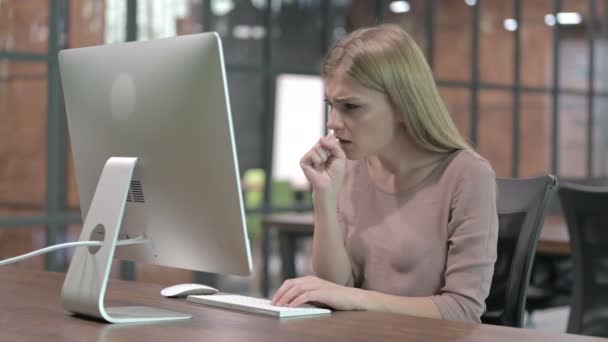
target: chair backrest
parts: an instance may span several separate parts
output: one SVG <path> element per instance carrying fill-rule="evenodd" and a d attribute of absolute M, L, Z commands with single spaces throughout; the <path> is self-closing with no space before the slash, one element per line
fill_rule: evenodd
<path fill-rule="evenodd" d="M 548 206 L 556 188 L 556 178 L 551 175 L 538 177 L 527 179 L 497 179 L 497 207 L 499 223 L 498 251 L 490 293 L 486 301 L 486 311 L 482 317 L 482 322 L 487 323 L 522 328 L 526 294 L 532 266 L 540 233 Z"/>
<path fill-rule="evenodd" d="M 569 333 L 608 337 L 608 186 L 594 187 L 578 184 L 566 183 L 560 186 L 559 195 L 569 231 L 574 266 L 573 270 L 574 280 L 570 314 L 567 331 Z"/>

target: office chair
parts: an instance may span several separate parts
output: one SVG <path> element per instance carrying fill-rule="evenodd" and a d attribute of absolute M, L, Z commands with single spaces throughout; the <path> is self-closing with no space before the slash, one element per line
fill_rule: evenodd
<path fill-rule="evenodd" d="M 571 255 L 537 255 L 534 261 L 528 292 L 526 306 L 526 310 L 531 316 L 534 311 L 547 309 L 557 307 L 569 306 L 571 301 L 573 284 L 573 261 Z M 573 178 L 569 179 L 560 177 L 560 183 L 572 183 L 597 187 L 608 187 L 608 178 Z M 558 199 L 555 203 L 561 212 L 562 210 Z"/>
<path fill-rule="evenodd" d="M 548 206 L 555 191 L 557 182 L 555 177 L 550 175 L 527 179 L 497 179 L 497 207 L 499 223 L 498 252 L 490 292 L 486 302 L 486 310 L 481 319 L 483 323 L 515 327 L 522 327 L 527 289 L 538 240 Z"/>
<path fill-rule="evenodd" d="M 560 186 L 559 194 L 570 237 L 574 265 L 573 272 L 574 276 L 573 293 L 567 331 L 569 333 L 608 337 L 608 194 L 608 186 L 599 187 L 570 183 L 566 183 Z"/>
<path fill-rule="evenodd" d="M 526 305 L 525 309 L 531 320 L 535 311 L 544 310 L 553 308 L 569 306 L 571 301 L 573 277 L 572 278 L 573 266 L 571 255 L 551 255 L 553 254 L 541 255 L 537 254 L 534 260 L 531 276 L 526 299 Z"/>

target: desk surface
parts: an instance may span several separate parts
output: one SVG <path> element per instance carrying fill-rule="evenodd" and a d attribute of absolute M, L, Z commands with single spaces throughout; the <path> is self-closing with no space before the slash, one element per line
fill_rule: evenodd
<path fill-rule="evenodd" d="M 0 272 L 0 341 L 38 340 L 45 341 L 195 341 L 313 341 L 337 340 L 360 341 L 514 341 L 522 342 L 533 341 L 601 341 L 596 338 L 519 329 L 426 319 L 384 313 L 362 312 L 335 312 L 327 316 L 310 318 L 280 319 L 202 306 L 181 300 L 164 298 L 159 295 L 160 285 L 111 280 L 107 297 L 110 305 L 152 305 L 193 314 L 192 320 L 141 325 L 112 325 L 97 321 L 77 318 L 61 309 L 60 290 L 65 274 L 1 267 Z"/>
<path fill-rule="evenodd" d="M 563 217 L 559 216 L 547 216 L 542 230 L 537 248 L 537 253 L 561 255 L 570 255 L 569 235 Z M 314 225 L 312 213 L 298 213 L 294 214 L 276 214 L 265 216 L 262 220 L 263 226 L 268 228 L 272 227 L 284 232 L 309 234 L 313 233 Z"/>

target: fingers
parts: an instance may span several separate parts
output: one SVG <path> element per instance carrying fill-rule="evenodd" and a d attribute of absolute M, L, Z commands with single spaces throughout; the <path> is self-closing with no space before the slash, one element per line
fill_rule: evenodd
<path fill-rule="evenodd" d="M 319 146 L 314 148 L 310 151 L 310 159 L 311 159 L 313 163 L 313 167 L 318 170 L 322 170 L 324 167 L 325 163 L 327 159 L 327 155 L 326 153 L 322 151 L 322 147 Z"/>
<path fill-rule="evenodd" d="M 273 297 L 270 304 L 277 306 L 287 306 L 294 307 L 294 300 L 298 299 L 296 306 L 298 306 L 307 301 L 310 295 L 306 295 L 306 293 L 314 292 L 318 285 L 315 285 L 315 279 L 310 277 L 304 277 L 302 278 L 291 279 L 284 282 Z"/>
<path fill-rule="evenodd" d="M 280 287 L 277 291 L 273 297 L 271 301 L 271 305 L 277 305 L 278 301 L 280 301 L 284 294 L 288 292 L 291 288 L 291 280 L 286 280 Z"/>
<path fill-rule="evenodd" d="M 302 168 L 308 167 L 317 170 L 323 170 L 326 162 L 330 157 L 329 152 L 324 149 L 318 142 L 312 149 L 303 156 L 300 162 Z"/>
<path fill-rule="evenodd" d="M 324 164 L 328 159 L 330 155 L 328 154 L 330 153 L 320 146 L 319 147 L 314 149 L 314 151 L 320 159 L 321 163 Z"/>
<path fill-rule="evenodd" d="M 312 166 L 308 164 L 303 161 L 301 161 L 301 167 L 306 177 L 309 181 L 314 177 L 314 173 L 316 172 Z"/>
<path fill-rule="evenodd" d="M 345 159 L 346 157 L 345 153 L 344 152 L 340 146 L 337 140 L 333 134 L 331 134 L 325 137 L 324 137 L 319 140 L 319 144 L 333 156 L 340 159 Z"/>
<path fill-rule="evenodd" d="M 315 300 L 317 295 L 318 291 L 309 291 L 301 294 L 293 299 L 288 305 L 290 307 L 298 307 L 302 305 L 311 301 Z"/>
<path fill-rule="evenodd" d="M 289 289 L 282 295 L 280 299 L 278 299 L 274 305 L 279 306 L 291 306 L 292 301 L 303 294 L 306 293 L 305 289 L 303 288 L 301 284 L 293 284 L 295 285 L 291 285 Z"/>
<path fill-rule="evenodd" d="M 345 154 L 334 135 L 331 134 L 320 139 L 313 147 L 310 151 L 305 154 L 301 161 L 301 164 L 307 164 L 311 166 L 316 169 L 319 169 L 319 167 L 325 165 L 326 162 L 333 157 L 342 159 L 346 158 Z"/>

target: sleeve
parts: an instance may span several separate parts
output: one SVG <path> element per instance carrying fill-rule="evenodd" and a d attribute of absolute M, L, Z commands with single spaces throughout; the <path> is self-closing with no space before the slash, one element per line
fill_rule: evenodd
<path fill-rule="evenodd" d="M 448 225 L 447 258 L 444 278 L 445 282 L 437 295 L 431 297 L 444 319 L 469 321 L 479 323 L 481 316 L 485 310 L 485 300 L 488 296 L 494 269 L 497 251 L 498 225 L 498 218 L 496 206 L 496 184 L 495 175 L 491 168 L 485 163 L 478 163 L 462 176 L 456 187 L 452 198 L 451 213 Z"/>

